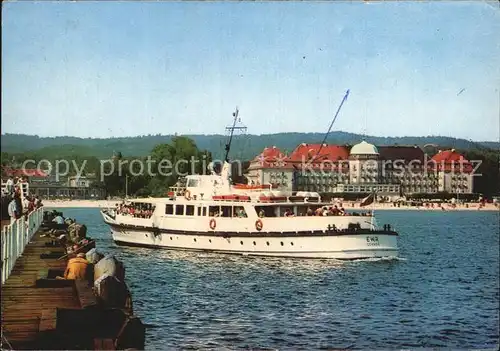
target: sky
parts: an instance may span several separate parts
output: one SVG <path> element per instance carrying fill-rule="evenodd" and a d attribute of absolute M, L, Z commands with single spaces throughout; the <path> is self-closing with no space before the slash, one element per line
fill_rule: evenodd
<path fill-rule="evenodd" d="M 480 1 L 380 2 L 117 2 L 25 2 L 2 3 L 2 87 L 1 132 L 31 134 L 43 136 L 112 137 L 158 134 L 223 134 L 237 105 L 250 135 L 283 132 L 326 132 L 347 88 L 350 93 L 332 129 L 378 136 L 414 136 L 443 135 L 481 141 L 498 141 L 500 132 L 500 5 Z"/>

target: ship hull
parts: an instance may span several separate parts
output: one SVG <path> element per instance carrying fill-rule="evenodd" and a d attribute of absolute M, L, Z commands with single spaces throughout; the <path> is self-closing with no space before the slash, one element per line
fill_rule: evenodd
<path fill-rule="evenodd" d="M 367 231 L 334 233 L 322 232 L 295 233 L 291 234 L 276 232 L 257 233 L 227 232 L 220 233 L 214 232 L 194 232 L 153 228 L 136 228 L 108 223 L 111 228 L 113 239 L 119 245 L 194 251 L 205 251 L 217 253 L 227 253 L 254 256 L 285 257 L 298 258 L 328 258 L 349 260 L 385 257 L 394 257 L 398 256 L 397 239 L 397 234 L 393 232 Z"/>

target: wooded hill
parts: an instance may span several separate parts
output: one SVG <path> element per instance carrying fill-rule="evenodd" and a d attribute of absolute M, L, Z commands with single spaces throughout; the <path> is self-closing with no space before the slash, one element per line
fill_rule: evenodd
<path fill-rule="evenodd" d="M 1 138 L 1 146 L 2 152 L 12 154 L 20 153 L 33 155 L 38 157 L 43 156 L 50 158 L 67 157 L 73 155 L 97 157 L 99 159 L 108 159 L 117 151 L 128 157 L 139 157 L 149 155 L 156 145 L 170 143 L 175 135 L 152 135 L 131 137 L 109 138 L 103 138 L 51 137 L 40 137 L 32 135 L 12 134 L 4 134 Z M 436 144 L 441 149 L 452 148 L 464 150 L 474 149 L 479 150 L 500 149 L 500 142 L 475 142 L 463 139 L 439 136 L 411 137 L 377 137 L 336 131 L 331 133 L 327 140 L 328 144 L 352 145 L 364 140 L 378 146 L 387 145 L 417 145 Z M 301 143 L 320 143 L 324 137 L 324 133 L 280 133 L 276 134 L 252 135 L 236 135 L 233 140 L 231 158 L 247 160 L 251 159 L 261 152 L 264 147 L 275 146 L 286 152 L 290 152 Z M 199 149 L 210 151 L 215 159 L 223 157 L 224 145 L 228 137 L 224 135 L 184 135 L 194 141 Z"/>
<path fill-rule="evenodd" d="M 2 166 L 19 168 L 25 160 L 47 160 L 53 163 L 57 160 L 70 160 L 79 165 L 86 164 L 84 174 L 93 174 L 100 180 L 101 160 L 113 160 L 113 173 L 93 185 L 104 188 L 108 196 L 124 195 L 126 175 L 130 175 L 128 179 L 128 194 L 136 196 L 161 196 L 178 180 L 176 175 L 150 177 L 146 174 L 137 176 L 137 169 L 133 172 L 125 166 L 118 166 L 119 160 L 144 159 L 149 156 L 158 163 L 162 160 L 188 160 L 192 157 L 200 161 L 221 160 L 227 137 L 222 135 L 165 136 L 160 135 L 124 138 L 96 139 L 86 139 L 70 137 L 40 138 L 36 136 L 20 135 L 6 135 L 1 137 L 2 149 Z M 387 145 L 434 145 L 426 147 L 425 151 L 432 155 L 442 149 L 455 148 L 469 160 L 483 160 L 478 172 L 482 175 L 474 178 L 474 191 L 489 197 L 500 193 L 499 149 L 500 143 L 480 143 L 445 137 L 418 137 L 384 138 L 337 132 L 333 132 L 327 143 L 353 145 L 363 139 L 378 146 Z M 267 146 L 276 146 L 285 152 L 290 152 L 301 143 L 320 143 L 324 135 L 317 133 L 282 133 L 280 134 L 236 136 L 231 149 L 230 160 L 251 160 Z M 110 174 L 105 169 L 102 174 Z"/>

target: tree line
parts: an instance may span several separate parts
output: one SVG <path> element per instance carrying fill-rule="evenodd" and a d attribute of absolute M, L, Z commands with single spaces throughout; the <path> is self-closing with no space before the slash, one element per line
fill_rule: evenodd
<path fill-rule="evenodd" d="M 166 142 L 158 143 L 145 155 L 139 157 L 132 151 L 125 152 L 118 150 L 109 154 L 107 158 L 101 158 L 92 154 L 92 150 L 85 146 L 67 145 L 53 146 L 38 150 L 14 153 L 1 152 L 2 166 L 20 167 L 25 160 L 33 160 L 37 162 L 44 159 L 54 162 L 61 159 L 74 160 L 80 167 L 85 161 L 84 175 L 91 176 L 98 180 L 92 185 L 104 189 L 107 196 L 124 196 L 126 191 L 129 196 L 164 196 L 168 188 L 176 183 L 179 173 L 187 174 L 204 172 L 208 164 L 214 160 L 212 151 L 198 147 L 195 141 L 191 138 L 183 136 L 174 136 Z M 500 161 L 498 151 L 479 144 L 474 144 L 472 148 L 466 149 L 457 149 L 469 160 L 481 160 L 481 164 L 477 172 L 480 176 L 474 177 L 474 191 L 488 197 L 500 194 Z M 194 168 L 189 164 L 181 164 L 169 174 L 165 175 L 159 168 L 161 160 L 168 160 L 173 165 L 180 160 L 195 160 Z M 140 173 L 140 164 L 147 162 L 148 156 L 151 163 L 151 173 L 157 175 L 153 176 L 147 172 Z M 235 180 L 239 182 L 244 182 L 244 176 L 233 173 Z M 263 150 L 261 149 L 246 159 L 251 159 Z M 75 169 L 70 169 L 69 175 L 77 174 Z M 244 165 L 244 170 L 248 165 L 248 160 Z M 137 159 L 141 162 L 131 162 Z"/>
<path fill-rule="evenodd" d="M 51 137 L 40 137 L 31 135 L 9 134 L 4 134 L 0 140 L 2 151 L 10 153 L 34 153 L 51 154 L 60 152 L 64 150 L 71 150 L 78 155 L 87 157 L 106 158 L 118 151 L 125 155 L 138 156 L 147 156 L 156 145 L 171 142 L 177 135 L 153 135 L 130 137 L 103 138 Z M 420 146 L 437 144 L 442 148 L 452 148 L 465 150 L 487 148 L 500 149 L 500 142 L 475 142 L 463 139 L 439 136 L 405 137 L 382 137 L 363 135 L 338 131 L 333 131 L 329 136 L 326 142 L 330 144 L 341 145 L 353 145 L 363 140 L 378 146 L 389 145 L 416 145 Z M 320 143 L 323 139 L 325 133 L 277 133 L 273 134 L 253 135 L 247 134 L 234 136 L 231 150 L 232 159 L 249 160 L 261 152 L 264 147 L 276 146 L 285 152 L 292 152 L 300 143 Z M 227 136 L 221 135 L 184 135 L 194 141 L 201 150 L 211 150 L 214 159 L 222 159 Z"/>
<path fill-rule="evenodd" d="M 2 173 L 9 167 L 14 168 L 20 168 L 26 160 L 33 160 L 36 164 L 42 160 L 47 160 L 53 165 L 59 160 L 66 160 L 77 163 L 79 169 L 83 169 L 81 175 L 96 179 L 91 186 L 104 189 L 107 196 L 125 196 L 126 191 L 128 196 L 164 196 L 170 186 L 174 185 L 177 181 L 179 174 L 199 174 L 205 172 L 208 165 L 212 160 L 212 154 L 206 150 L 200 150 L 192 139 L 180 136 L 171 139 L 170 143 L 159 143 L 146 156 L 138 157 L 131 155 L 125 155 L 120 151 L 116 151 L 107 159 L 100 159 L 95 156 L 88 156 L 85 152 L 79 153 L 80 147 L 74 146 L 70 148 L 61 147 L 20 153 L 11 153 L 1 152 Z M 70 167 L 67 176 L 76 175 L 77 169 Z M 168 160 L 169 167 L 165 167 L 164 160 Z M 181 160 L 189 160 L 189 163 L 179 162 Z M 149 170 L 144 166 L 148 164 Z"/>

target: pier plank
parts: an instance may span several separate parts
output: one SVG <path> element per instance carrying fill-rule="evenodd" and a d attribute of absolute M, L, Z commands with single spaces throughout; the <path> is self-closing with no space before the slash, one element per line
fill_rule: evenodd
<path fill-rule="evenodd" d="M 55 278 L 63 275 L 67 264 L 67 258 L 59 259 L 61 255 L 60 248 L 46 246 L 55 239 L 42 235 L 44 231 L 38 231 L 26 247 L 22 256 L 18 258 L 10 276 L 2 287 L 1 296 L 1 321 L 3 337 L 2 342 L 14 350 L 49 349 L 85 349 L 114 350 L 118 347 L 125 350 L 132 345 L 140 349 L 144 348 L 145 329 L 139 319 L 131 315 L 132 311 L 112 308 L 104 308 L 92 291 L 92 286 L 85 281 L 61 280 Z"/>
<path fill-rule="evenodd" d="M 51 250 L 45 244 L 53 239 L 39 235 L 43 232 L 39 231 L 34 235 L 32 240 L 27 246 L 22 256 L 17 260 L 10 276 L 2 287 L 1 318 L 2 330 L 5 338 L 11 345 L 13 349 L 36 349 L 40 347 L 38 340 L 41 332 L 55 327 L 55 314 L 58 308 L 64 308 L 81 309 L 81 303 L 73 282 L 61 280 L 58 284 L 62 287 L 36 287 L 36 283 L 40 276 L 52 269 L 65 271 L 66 265 L 66 260 L 57 260 L 58 257 L 43 259 L 39 256 Z"/>
<path fill-rule="evenodd" d="M 87 282 L 83 281 L 75 281 L 75 286 L 81 309 L 82 308 L 86 308 L 97 305 L 98 304 L 97 299 L 88 285 Z"/>
<path fill-rule="evenodd" d="M 42 332 L 54 330 L 56 329 L 57 321 L 57 309 L 43 309 L 39 325 L 39 331 Z"/>

